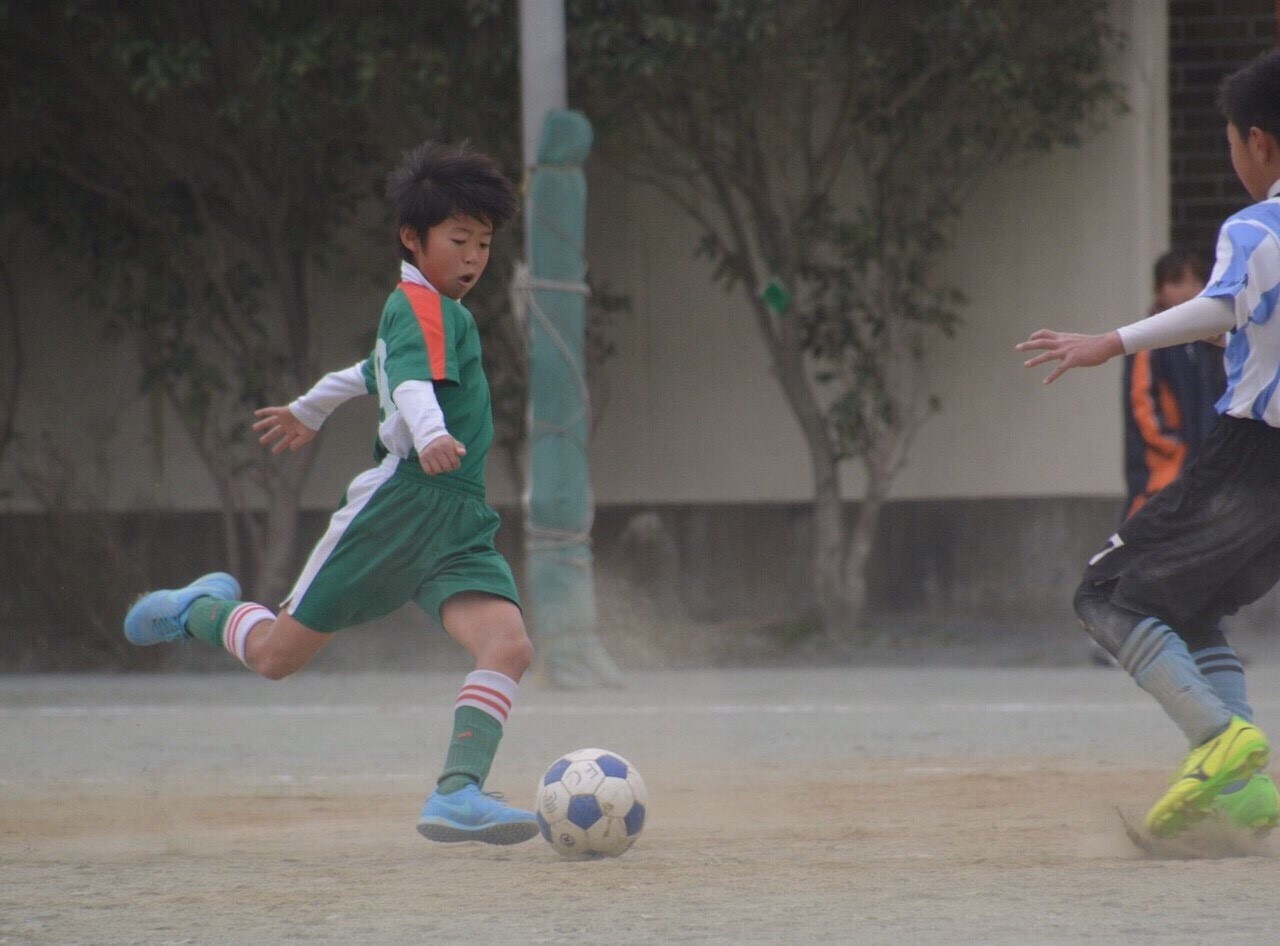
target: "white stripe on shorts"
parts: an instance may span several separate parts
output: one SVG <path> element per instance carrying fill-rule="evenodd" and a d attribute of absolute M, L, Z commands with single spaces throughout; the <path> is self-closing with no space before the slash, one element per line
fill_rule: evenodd
<path fill-rule="evenodd" d="M 365 507 L 378 488 L 390 478 L 401 460 L 398 456 L 388 455 L 379 466 L 365 471 L 356 476 L 349 485 L 346 494 L 347 502 L 331 516 L 326 532 L 316 544 L 291 592 L 280 604 L 281 611 L 292 613 L 294 606 L 302 600 L 314 579 L 340 541 L 353 520 Z"/>

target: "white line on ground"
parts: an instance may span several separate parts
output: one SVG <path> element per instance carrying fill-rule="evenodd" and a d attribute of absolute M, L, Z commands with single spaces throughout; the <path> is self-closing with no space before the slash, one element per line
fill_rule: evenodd
<path fill-rule="evenodd" d="M 881 714 L 894 711 L 900 704 L 885 703 L 666 704 L 608 704 L 550 705 L 528 704 L 518 707 L 516 713 L 526 716 L 558 716 L 569 717 L 614 716 L 632 717 L 678 715 L 729 716 L 756 715 L 842 715 Z M 220 705 L 217 709 L 219 716 L 344 716 L 434 713 L 451 710 L 453 703 L 396 705 L 370 704 L 311 704 Z M 209 707 L 190 704 L 112 704 L 108 705 L 88 705 L 0 707 L 0 719 L 159 716 L 209 712 Z M 930 704 L 931 708 L 942 711 L 984 714 L 1108 713 L 1151 708 L 1148 701 L 1098 703 L 1058 702 L 959 703 Z"/>
<path fill-rule="evenodd" d="M 280 773 L 245 774 L 237 775 L 237 782 L 243 789 L 266 785 L 293 786 L 324 784 L 339 784 L 360 785 L 390 782 L 422 783 L 430 774 L 425 772 L 388 772 L 369 771 L 356 774 L 302 774 Z M 1043 762 L 1014 764 L 1005 761 L 976 764 L 970 762 L 940 763 L 909 766 L 901 770 L 903 775 L 920 775 L 924 776 L 986 773 L 994 770 L 1004 774 L 1019 772 L 1038 772 L 1046 770 Z M 82 776 L 78 778 L 59 779 L 63 782 L 83 785 L 104 786 L 123 784 L 137 781 L 138 773 L 107 776 Z M 0 787 L 28 784 L 32 780 L 0 777 Z M 183 777 L 179 776 L 168 781 L 181 782 Z"/>

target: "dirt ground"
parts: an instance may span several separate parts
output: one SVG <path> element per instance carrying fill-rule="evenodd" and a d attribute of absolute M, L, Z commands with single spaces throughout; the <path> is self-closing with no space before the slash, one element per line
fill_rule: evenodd
<path fill-rule="evenodd" d="M 543 767 L 567 749 L 603 744 L 629 757 L 645 776 L 651 793 L 650 820 L 633 850 L 615 861 L 561 861 L 541 839 L 508 848 L 430 844 L 412 826 L 446 741 L 456 674 L 320 673 L 273 686 L 244 674 L 0 678 L 0 944 L 205 944 L 698 943 L 1001 944 L 1275 942 L 1280 935 L 1275 842 L 1237 837 L 1211 827 L 1153 857 L 1127 840 L 1116 808 L 1138 820 L 1184 750 L 1172 728 L 1119 671 L 1091 668 L 896 668 L 635 672 L 619 693 L 524 688 L 490 785 L 526 805 Z M 1280 715 L 1280 665 L 1254 663 L 1249 673 L 1261 722 Z"/>

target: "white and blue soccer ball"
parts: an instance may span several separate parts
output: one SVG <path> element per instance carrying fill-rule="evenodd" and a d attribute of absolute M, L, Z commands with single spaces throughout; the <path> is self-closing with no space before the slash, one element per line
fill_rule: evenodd
<path fill-rule="evenodd" d="M 593 858 L 618 856 L 630 848 L 643 828 L 648 804 L 646 787 L 638 771 L 624 757 L 605 749 L 585 748 L 564 755 L 549 767 L 539 783 L 535 815 L 543 836 L 558 853 L 569 858 Z"/>

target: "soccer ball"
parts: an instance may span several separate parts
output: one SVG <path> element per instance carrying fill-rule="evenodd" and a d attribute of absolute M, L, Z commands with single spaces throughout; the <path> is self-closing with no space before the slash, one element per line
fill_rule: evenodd
<path fill-rule="evenodd" d="M 630 848 L 644 826 L 648 792 L 639 773 L 624 757 L 605 749 L 585 748 L 564 755 L 548 768 L 538 785 L 536 818 L 544 838 L 561 855 L 574 859 L 618 856 Z"/>

